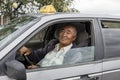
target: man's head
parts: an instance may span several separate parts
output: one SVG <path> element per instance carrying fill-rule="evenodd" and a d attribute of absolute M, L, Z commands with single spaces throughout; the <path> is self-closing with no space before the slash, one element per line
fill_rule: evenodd
<path fill-rule="evenodd" d="M 77 31 L 74 25 L 68 24 L 66 25 L 60 30 L 58 38 L 59 40 L 59 42 L 62 47 L 66 46 L 70 44 L 76 39 Z"/>

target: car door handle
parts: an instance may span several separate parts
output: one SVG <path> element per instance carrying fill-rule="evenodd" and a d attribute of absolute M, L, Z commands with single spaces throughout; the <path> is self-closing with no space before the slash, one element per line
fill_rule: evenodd
<path fill-rule="evenodd" d="M 88 75 L 85 75 L 81 76 L 80 80 L 98 80 L 100 78 L 98 77 L 89 77 Z"/>

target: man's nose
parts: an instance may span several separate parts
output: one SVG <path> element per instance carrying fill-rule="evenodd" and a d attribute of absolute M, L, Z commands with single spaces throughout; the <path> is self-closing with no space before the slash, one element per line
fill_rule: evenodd
<path fill-rule="evenodd" d="M 65 32 L 64 31 L 63 36 L 66 36 L 68 34 Z"/>

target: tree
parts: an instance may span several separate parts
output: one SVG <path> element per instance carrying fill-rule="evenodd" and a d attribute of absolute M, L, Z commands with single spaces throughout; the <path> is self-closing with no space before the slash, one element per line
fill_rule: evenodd
<path fill-rule="evenodd" d="M 0 0 L 0 10 L 1 14 L 7 15 L 13 13 L 11 12 L 12 10 L 11 2 L 9 0 L 3 1 L 5 0 Z"/>
<path fill-rule="evenodd" d="M 10 17 L 11 18 L 12 18 L 20 7 L 21 7 L 22 3 L 23 2 L 19 2 L 19 4 L 18 1 L 16 1 L 18 3 L 17 6 L 15 9 L 12 5 L 15 1 L 13 0 L 0 0 L 0 9 L 1 15 L 5 15 Z"/>
<path fill-rule="evenodd" d="M 69 7 L 72 5 L 72 1 L 74 0 L 0 0 L 0 8 L 1 14 L 10 16 L 11 19 L 18 16 L 19 14 L 32 13 L 33 12 L 34 14 L 35 11 L 38 12 L 37 10 L 38 10 L 43 6 L 52 4 L 55 8 L 57 12 L 65 12 L 74 11 L 78 11 L 76 9 L 72 8 Z M 18 3 L 14 5 L 16 5 L 16 7 L 11 6 L 14 4 L 12 3 Z"/>

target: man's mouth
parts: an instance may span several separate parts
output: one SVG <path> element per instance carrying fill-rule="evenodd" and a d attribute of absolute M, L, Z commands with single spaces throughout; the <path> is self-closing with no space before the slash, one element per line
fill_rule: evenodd
<path fill-rule="evenodd" d="M 61 38 L 61 40 L 67 40 L 67 38 Z"/>

